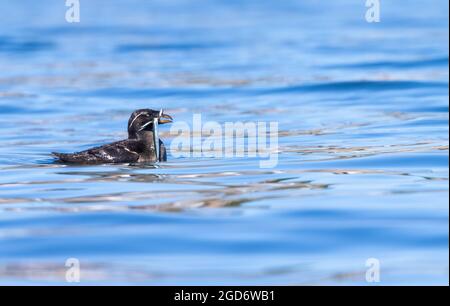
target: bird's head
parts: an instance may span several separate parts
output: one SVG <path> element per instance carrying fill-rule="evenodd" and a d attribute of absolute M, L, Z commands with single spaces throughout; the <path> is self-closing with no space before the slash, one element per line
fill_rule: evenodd
<path fill-rule="evenodd" d="M 128 122 L 128 139 L 137 139 L 141 137 L 138 137 L 147 131 L 154 131 L 156 127 L 154 123 L 161 124 L 172 123 L 173 119 L 170 115 L 164 114 L 163 110 L 157 111 L 149 109 L 141 109 L 135 111 L 132 113 Z"/>

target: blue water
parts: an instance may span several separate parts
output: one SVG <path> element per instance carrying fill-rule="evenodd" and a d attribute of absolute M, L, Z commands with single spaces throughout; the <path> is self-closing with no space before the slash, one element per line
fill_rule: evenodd
<path fill-rule="evenodd" d="M 64 1 L 0 1 L 0 284 L 65 284 L 66 259 L 79 258 L 83 284 L 282 284 L 365 284 L 366 259 L 377 258 L 381 265 L 381 284 L 449 284 L 449 180 L 448 0 L 381 1 L 381 23 L 366 23 L 364 1 L 158 0 L 81 1 L 81 23 L 66 23 Z M 193 113 L 201 113 L 205 121 L 279 121 L 279 165 L 273 169 L 261 169 L 257 158 L 177 158 L 169 151 L 169 162 L 160 165 L 68 166 L 53 163 L 49 151 L 71 152 L 124 138 L 128 116 L 133 110 L 146 107 L 163 108 L 177 120 L 191 122 Z M 172 139 L 168 128 L 162 127 L 162 137 L 168 145 Z"/>

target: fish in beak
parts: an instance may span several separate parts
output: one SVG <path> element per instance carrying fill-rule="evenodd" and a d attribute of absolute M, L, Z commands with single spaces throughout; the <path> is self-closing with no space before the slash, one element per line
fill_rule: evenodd
<path fill-rule="evenodd" d="M 154 118 L 153 121 L 153 138 L 155 146 L 155 149 L 156 161 L 160 161 L 160 157 L 161 153 L 160 149 L 159 128 L 159 124 L 173 123 L 173 119 L 170 115 L 164 114 L 163 110 L 161 109 L 159 114 L 158 117 Z"/>

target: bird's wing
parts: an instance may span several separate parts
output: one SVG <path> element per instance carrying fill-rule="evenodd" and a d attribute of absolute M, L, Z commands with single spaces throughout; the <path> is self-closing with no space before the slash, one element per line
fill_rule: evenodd
<path fill-rule="evenodd" d="M 72 163 L 124 163 L 137 162 L 139 159 L 139 155 L 144 149 L 140 142 L 133 140 L 125 140 L 94 148 L 84 151 L 72 154 L 67 154 L 53 153 L 62 161 Z"/>
<path fill-rule="evenodd" d="M 140 143 L 136 141 L 132 140 L 125 140 L 118 142 L 114 143 L 100 147 L 89 150 L 88 151 L 89 154 L 103 161 L 110 162 L 118 163 L 137 162 L 139 158 L 139 154 L 142 153 L 143 149 Z"/>

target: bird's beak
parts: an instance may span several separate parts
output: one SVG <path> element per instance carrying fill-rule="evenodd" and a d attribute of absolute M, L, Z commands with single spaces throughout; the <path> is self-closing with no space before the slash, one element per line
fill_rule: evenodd
<path fill-rule="evenodd" d="M 161 114 L 159 117 L 158 123 L 161 124 L 171 123 L 173 122 L 173 118 L 169 115 L 162 113 Z"/>

